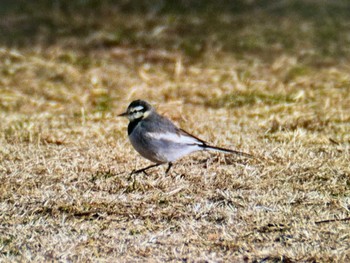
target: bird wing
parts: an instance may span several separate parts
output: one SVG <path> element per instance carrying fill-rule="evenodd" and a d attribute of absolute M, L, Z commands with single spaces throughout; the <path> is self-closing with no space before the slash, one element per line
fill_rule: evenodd
<path fill-rule="evenodd" d="M 176 129 L 176 131 L 174 132 L 148 132 L 146 135 L 156 139 L 170 141 L 174 143 L 192 145 L 206 145 L 205 142 L 198 138 L 181 129 Z"/>
<path fill-rule="evenodd" d="M 204 145 L 208 144 L 204 141 L 205 140 L 200 139 L 197 137 L 193 135 L 182 129 L 178 129 L 178 131 L 177 132 L 181 135 L 179 136 L 187 137 L 192 139 L 192 141 L 195 141 L 195 144 Z"/>
<path fill-rule="evenodd" d="M 175 143 L 191 145 L 206 145 L 206 142 L 179 128 L 167 118 L 158 114 L 154 113 L 154 114 L 143 120 L 144 129 L 148 131 L 146 135 L 156 139 L 160 139 L 173 142 Z"/>

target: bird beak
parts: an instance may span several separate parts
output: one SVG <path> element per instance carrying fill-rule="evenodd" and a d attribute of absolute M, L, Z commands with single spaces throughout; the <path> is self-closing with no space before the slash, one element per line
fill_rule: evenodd
<path fill-rule="evenodd" d="M 127 116 L 127 112 L 123 112 L 125 113 L 122 113 L 116 116 L 123 117 Z"/>

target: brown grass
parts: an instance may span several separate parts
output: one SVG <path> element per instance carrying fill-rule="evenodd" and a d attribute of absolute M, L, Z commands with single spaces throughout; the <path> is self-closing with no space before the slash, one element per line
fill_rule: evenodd
<path fill-rule="evenodd" d="M 293 31 L 295 44 L 291 49 L 263 42 L 259 52 L 255 53 L 250 49 L 239 55 L 222 38 L 219 43 L 208 41 L 203 49 L 197 49 L 179 30 L 181 23 L 168 14 L 143 24 L 138 14 L 128 15 L 114 11 L 103 19 L 110 22 L 107 26 L 95 17 L 89 18 L 95 33 L 77 37 L 74 30 L 68 36 L 58 36 L 53 43 L 42 42 L 49 33 L 44 29 L 36 33 L 30 45 L 3 44 L 0 50 L 0 212 L 0 261 L 129 262 L 139 261 L 228 262 L 350 262 L 350 95 L 349 59 L 346 55 L 326 54 L 310 39 L 297 39 L 298 32 Z M 221 154 L 197 153 L 178 161 L 169 176 L 164 175 L 165 167 L 153 169 L 148 176 L 140 175 L 133 181 L 128 180 L 129 171 L 149 164 L 132 149 L 127 139 L 126 120 L 115 118 L 136 97 L 147 100 L 183 128 L 216 145 L 251 152 L 259 158 L 252 160 Z M 262 32 L 260 16 L 257 23 L 231 33 L 251 37 Z M 149 46 L 147 27 L 161 26 L 167 20 L 168 26 L 153 33 L 160 43 Z M 122 27 L 125 16 L 130 21 L 129 30 L 116 41 L 111 28 Z M 275 28 L 282 31 L 294 24 L 288 19 L 275 17 L 280 22 Z M 52 17 L 53 24 L 60 29 L 62 18 Z M 222 20 L 226 23 L 235 19 L 227 14 Z M 307 55 L 297 50 L 306 43 Z M 303 26 L 312 22 L 294 19 Z M 188 44 L 173 48 L 177 41 Z M 75 25 L 80 25 L 81 20 L 75 18 Z M 128 39 L 135 32 L 135 40 Z M 24 19 L 32 17 L 26 13 Z"/>

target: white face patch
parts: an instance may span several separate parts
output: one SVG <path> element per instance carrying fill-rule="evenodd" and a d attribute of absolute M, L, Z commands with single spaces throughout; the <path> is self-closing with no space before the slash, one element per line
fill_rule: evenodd
<path fill-rule="evenodd" d="M 145 111 L 147 112 L 139 111 L 130 111 L 130 114 L 128 116 L 129 121 L 132 121 L 136 119 L 144 118 L 148 117 L 148 115 L 152 112 L 150 111 Z M 142 107 L 141 105 L 140 107 Z"/>
<path fill-rule="evenodd" d="M 137 111 L 135 112 L 131 112 L 128 116 L 129 121 L 132 121 L 136 119 L 142 118 L 144 115 L 145 114 L 141 111 Z"/>
<path fill-rule="evenodd" d="M 155 139 L 171 141 L 172 142 L 182 144 L 195 144 L 202 145 L 203 143 L 195 138 L 187 135 L 174 133 L 167 132 L 165 133 L 147 133 L 146 135 Z"/>

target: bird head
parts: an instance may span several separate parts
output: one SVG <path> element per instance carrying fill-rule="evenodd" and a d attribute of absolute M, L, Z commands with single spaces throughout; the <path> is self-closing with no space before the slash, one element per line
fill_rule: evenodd
<path fill-rule="evenodd" d="M 135 120 L 142 119 L 146 118 L 154 109 L 148 102 L 141 100 L 136 100 L 132 102 L 131 102 L 126 111 L 126 112 L 123 113 L 118 115 L 119 116 L 123 116 L 128 118 L 130 122 Z"/>

